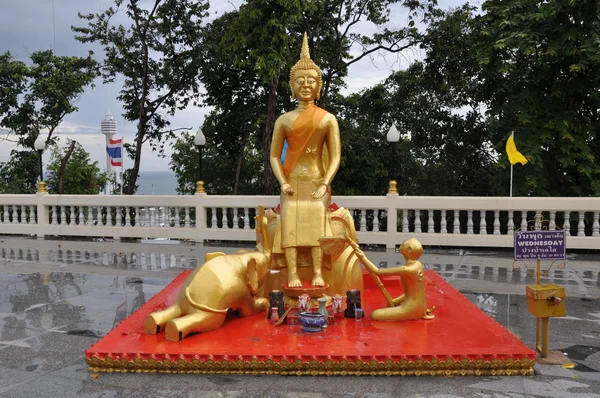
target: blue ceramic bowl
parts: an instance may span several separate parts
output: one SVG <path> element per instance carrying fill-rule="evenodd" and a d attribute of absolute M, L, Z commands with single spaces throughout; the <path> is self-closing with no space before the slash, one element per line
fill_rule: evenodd
<path fill-rule="evenodd" d="M 320 312 L 301 312 L 300 315 L 300 323 L 302 326 L 302 330 L 308 332 L 317 332 L 321 331 L 323 326 L 328 322 L 324 319 L 324 315 Z"/>

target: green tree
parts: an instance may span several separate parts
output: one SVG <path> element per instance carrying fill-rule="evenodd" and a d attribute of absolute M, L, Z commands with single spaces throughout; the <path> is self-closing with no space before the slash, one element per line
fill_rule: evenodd
<path fill-rule="evenodd" d="M 215 107 L 202 128 L 211 144 L 205 148 L 208 158 L 213 151 L 220 152 L 227 171 L 235 170 L 235 174 L 227 173 L 205 173 L 208 185 L 213 182 L 211 178 L 221 179 L 230 178 L 229 182 L 234 181 L 233 192 L 247 192 L 249 187 L 241 188 L 239 182 L 246 172 L 241 168 L 257 169 L 264 180 L 262 187 L 253 180 L 250 189 L 259 189 L 253 193 L 274 193 L 273 178 L 268 157 L 274 120 L 279 113 L 291 107 L 288 83 L 290 67 L 298 60 L 303 32 L 308 31 L 312 58 L 322 67 L 324 84 L 320 105 L 329 107 L 328 99 L 338 93 L 349 66 L 377 52 L 399 53 L 417 45 L 421 37 L 413 20 L 417 13 L 433 13 L 433 1 L 406 2 L 383 0 L 326 1 L 322 0 L 308 2 L 249 0 L 237 11 L 225 14 L 208 25 L 205 34 L 201 67 L 201 79 L 207 90 L 203 97 L 205 104 Z M 383 28 L 373 35 L 361 35 L 357 28 L 360 23 L 368 23 L 379 29 L 390 20 L 391 8 L 395 3 L 402 4 L 411 16 L 406 27 L 393 30 Z M 262 158 L 260 168 L 252 164 L 257 154 Z M 353 43 L 362 49 L 358 54 L 350 51 Z M 224 187 L 225 183 L 213 184 Z"/>
<path fill-rule="evenodd" d="M 86 58 L 63 56 L 55 56 L 51 50 L 35 51 L 31 56 L 31 66 L 27 66 L 24 62 L 15 60 L 9 52 L 0 55 L 0 126 L 8 129 L 16 135 L 16 141 L 25 148 L 33 148 L 33 144 L 41 130 L 48 130 L 47 145 L 53 141 L 53 134 L 65 116 L 78 110 L 74 103 L 88 86 L 92 85 L 97 73 L 97 63 L 91 59 L 91 54 Z"/>
<path fill-rule="evenodd" d="M 12 150 L 9 161 L 0 163 L 0 194 L 31 194 L 36 192 L 38 179 L 40 174 L 39 155 L 34 151 Z"/>
<path fill-rule="evenodd" d="M 100 193 L 104 188 L 108 180 L 106 173 L 101 172 L 97 161 L 92 162 L 88 152 L 76 141 L 70 140 L 68 147 L 60 148 L 55 144 L 52 149 L 50 161 L 47 167 L 47 188 L 50 193 L 63 194 L 86 194 L 95 195 Z"/>
<path fill-rule="evenodd" d="M 460 97 L 479 103 L 486 109 L 488 134 L 495 147 L 501 154 L 499 165 L 505 170 L 503 174 L 505 194 L 508 190 L 508 162 L 503 149 L 509 134 L 514 131 L 518 148 L 530 161 L 527 165 L 518 169 L 517 176 L 523 176 L 523 184 L 515 183 L 515 193 L 525 195 L 600 196 L 600 144 L 598 140 L 600 99 L 600 49 L 597 44 L 600 33 L 600 17 L 597 11 L 598 1 L 581 2 L 556 0 L 539 3 L 520 0 L 488 0 L 482 5 L 483 15 L 476 14 L 469 6 L 449 13 L 432 22 L 430 42 L 426 43 L 427 62 L 432 78 Z"/>
<path fill-rule="evenodd" d="M 202 49 L 201 34 L 203 30 L 202 19 L 207 15 L 208 1 L 180 0 L 154 0 L 147 9 L 140 0 L 114 0 L 115 6 L 97 14 L 79 15 L 88 25 L 84 27 L 71 27 L 77 34 L 76 39 L 84 43 L 95 42 L 104 46 L 104 62 L 102 66 L 102 74 L 106 82 L 114 82 L 118 75 L 124 81 L 118 99 L 123 102 L 125 112 L 123 116 L 126 120 L 138 122 L 134 143 L 125 147 L 134 162 L 123 190 L 127 194 L 134 193 L 139 170 L 143 143 L 149 142 L 153 149 L 163 151 L 166 137 L 172 137 L 173 130 L 167 117 L 187 106 L 199 94 L 198 73 Z M 122 6 L 126 9 L 124 15 L 116 16 Z M 124 24 L 116 22 L 117 18 L 121 21 L 128 21 Z"/>

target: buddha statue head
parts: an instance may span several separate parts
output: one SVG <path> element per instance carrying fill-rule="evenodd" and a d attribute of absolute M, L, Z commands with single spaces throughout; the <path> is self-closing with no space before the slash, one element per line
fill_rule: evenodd
<path fill-rule="evenodd" d="M 307 35 L 305 31 L 304 35 L 301 53 L 299 61 L 291 68 L 289 82 L 292 93 L 292 99 L 298 99 L 304 101 L 309 101 L 317 99 L 320 99 L 320 93 L 323 83 L 321 70 L 310 57 Z"/>

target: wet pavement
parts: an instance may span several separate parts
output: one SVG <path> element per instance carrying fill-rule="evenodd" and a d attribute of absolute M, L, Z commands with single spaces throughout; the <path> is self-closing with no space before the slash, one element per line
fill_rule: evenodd
<path fill-rule="evenodd" d="M 557 397 L 600 398 L 600 262 L 597 254 L 571 254 L 565 264 L 554 264 L 541 282 L 565 285 L 567 292 L 567 317 L 550 320 L 550 347 L 554 350 L 562 350 L 575 365 L 573 370 L 553 365 L 538 365 L 534 377 L 432 378 L 241 376 L 235 375 L 89 374 L 82 354 L 85 350 L 159 291 L 182 270 L 195 268 L 209 251 L 236 252 L 240 247 L 207 247 L 188 243 L 172 244 L 143 244 L 135 242 L 44 240 L 0 236 L 0 397 L 50 396 L 59 397 L 138 397 L 201 397 L 252 396 L 285 397 L 432 397 L 439 398 L 472 397 L 484 398 Z M 518 264 L 521 269 L 514 269 L 510 251 L 426 250 L 421 261 L 451 283 L 480 308 L 532 348 L 535 340 L 535 321 L 526 308 L 525 285 L 536 283 L 530 271 L 536 264 Z M 368 257 L 381 266 L 393 266 L 401 261 L 398 252 L 366 251 Z"/>

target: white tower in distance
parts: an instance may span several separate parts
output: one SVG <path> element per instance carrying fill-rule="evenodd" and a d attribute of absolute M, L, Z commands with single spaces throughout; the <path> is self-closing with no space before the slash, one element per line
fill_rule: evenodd
<path fill-rule="evenodd" d="M 113 116 L 109 110 L 104 119 L 101 123 L 101 131 L 105 136 L 106 145 L 105 148 L 106 164 L 106 168 L 107 174 L 114 175 L 115 172 L 113 166 L 112 168 L 110 158 L 106 150 L 110 139 L 116 135 L 118 131 L 117 127 L 117 123 L 114 119 Z M 107 183 L 105 190 L 106 195 L 110 194 L 111 190 Z"/>

